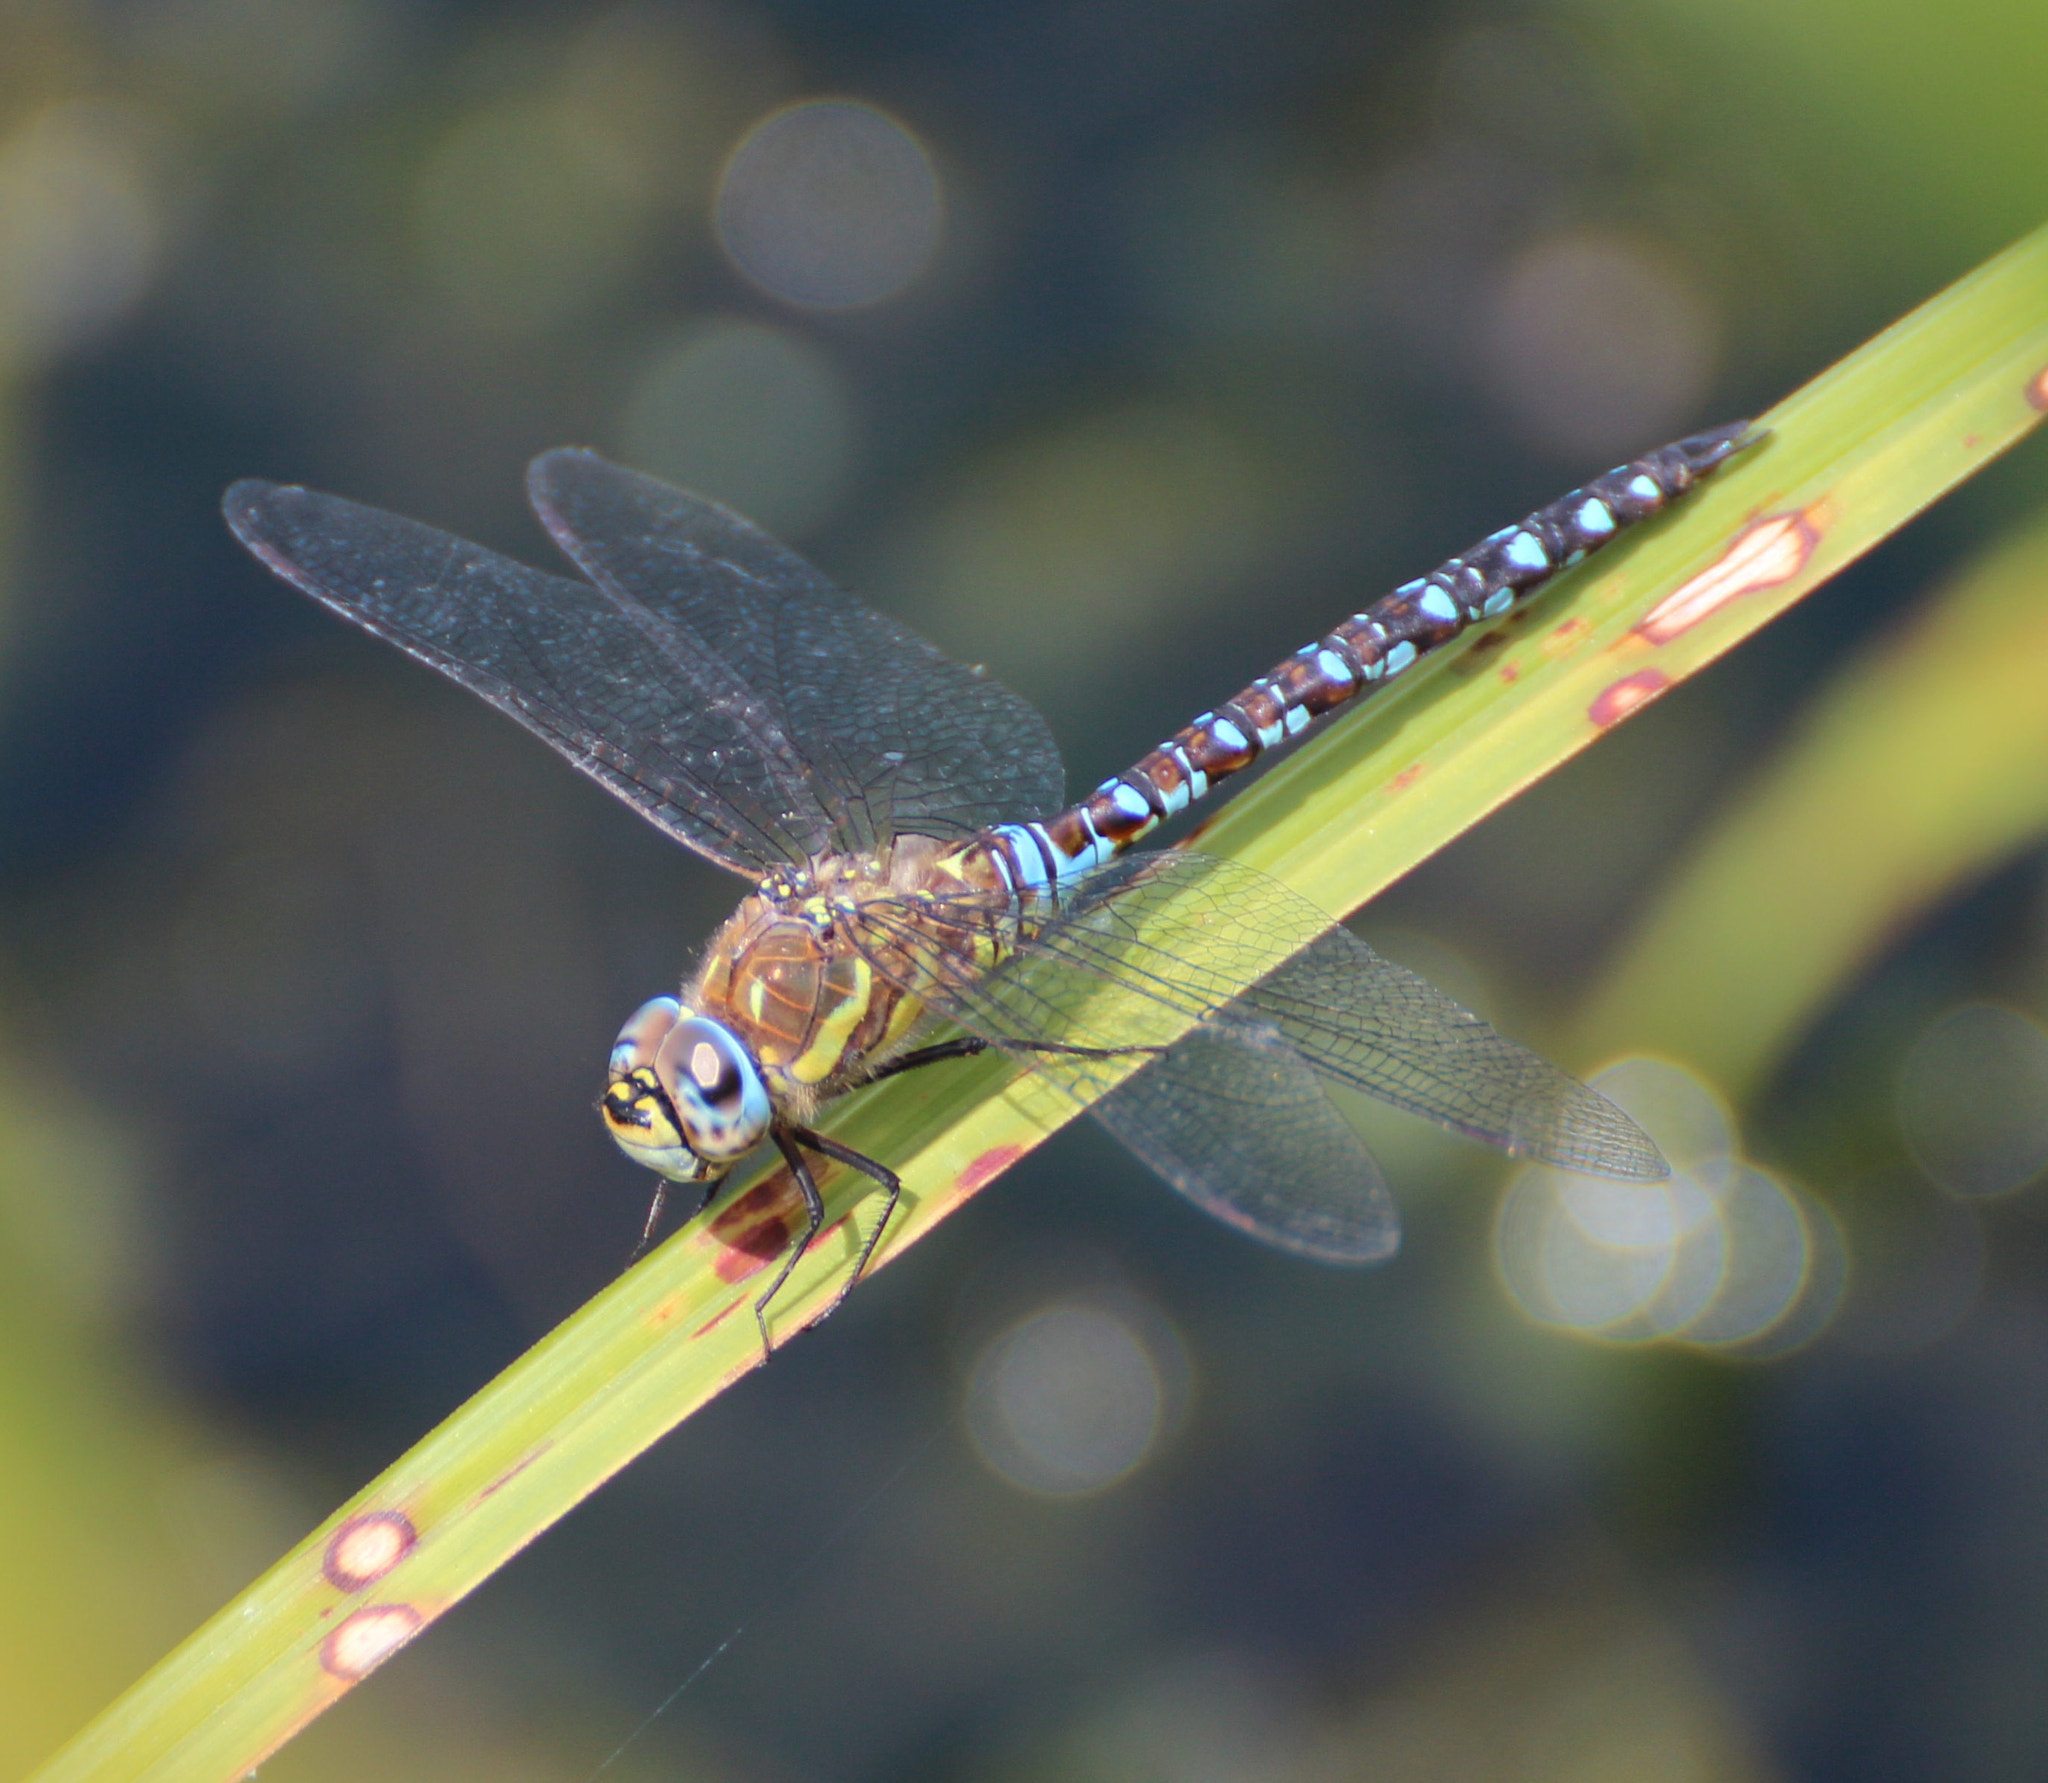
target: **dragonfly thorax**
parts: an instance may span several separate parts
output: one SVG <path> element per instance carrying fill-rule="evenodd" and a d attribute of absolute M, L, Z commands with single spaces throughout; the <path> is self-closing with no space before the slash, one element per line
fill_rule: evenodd
<path fill-rule="evenodd" d="M 806 867 L 767 877 L 713 938 L 682 998 L 654 998 L 631 1016 L 614 1045 L 601 1111 L 616 1142 L 633 1158 L 674 1181 L 704 1181 L 721 1174 L 768 1136 L 774 1121 L 806 1122 L 821 1104 L 861 1083 L 903 1048 L 925 1009 L 915 987 L 919 974 L 864 921 L 879 907 L 911 912 L 954 951 L 973 952 L 984 969 L 995 946 L 986 923 L 962 929 L 937 914 L 943 909 L 983 912 L 1005 895 L 986 846 L 905 836 L 874 855 L 829 855 Z"/>
<path fill-rule="evenodd" d="M 805 1119 L 816 1105 L 858 1084 L 903 1046 L 924 1010 L 906 972 L 876 970 L 877 942 L 863 916 L 878 907 L 916 908 L 937 892 L 956 898 L 978 890 L 984 855 L 923 837 L 903 837 L 873 854 L 828 856 L 767 884 L 744 902 L 710 943 L 696 977 L 683 994 L 691 1007 L 724 1024 L 751 1052 L 777 1106 Z"/>

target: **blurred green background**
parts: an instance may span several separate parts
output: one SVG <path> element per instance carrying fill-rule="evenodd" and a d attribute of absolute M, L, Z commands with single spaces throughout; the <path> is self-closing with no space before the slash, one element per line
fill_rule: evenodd
<path fill-rule="evenodd" d="M 1368 598 L 1637 448 L 1761 407 L 2048 214 L 2039 0 L 1683 5 L 1108 0 L 583 6 L 340 0 L 10 0 L 0 15 L 0 1496 L 0 1764 L 33 1764 L 345 1495 L 617 1270 L 645 1203 L 589 1106 L 617 1021 L 676 978 L 736 891 L 480 707 L 265 580 L 218 522 L 219 490 L 248 474 L 332 487 L 545 561 L 518 474 L 541 447 L 583 442 L 742 506 L 878 603 L 1039 702 L 1087 786 Z M 1291 1264 L 1201 1220 L 1090 1131 L 1041 1152 L 808 1339 L 684 1428 L 270 1765 L 265 1776 L 585 1777 L 738 1625 L 745 1631 L 609 1773 L 713 1780 L 2004 1779 L 2048 1772 L 2048 1031 L 2048 456 L 2037 441 L 1418 872 L 1361 919 L 1371 939 L 1579 1070 L 1649 1047 L 1691 1098 L 1728 1097 L 1792 1273 L 1700 1324 L 1663 1316 L 1679 1264 L 1628 1232 L 1579 1254 L 1518 1251 L 1530 1187 L 1470 1148 L 1389 1135 L 1408 1247 L 1368 1278 Z"/>

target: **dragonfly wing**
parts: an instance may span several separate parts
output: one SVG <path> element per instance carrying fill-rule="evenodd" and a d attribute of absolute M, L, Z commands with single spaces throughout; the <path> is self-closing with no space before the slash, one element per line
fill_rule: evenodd
<path fill-rule="evenodd" d="M 1245 999 L 1323 1071 L 1382 1100 L 1484 1142 L 1568 1170 L 1625 1180 L 1656 1181 L 1669 1175 L 1668 1166 L 1650 1138 L 1617 1105 L 1470 1013 L 1419 976 L 1379 955 L 1346 928 L 1332 927 L 1248 992 Z"/>
<path fill-rule="evenodd" d="M 249 480 L 229 489 L 223 509 L 235 535 L 270 569 L 335 612 L 445 674 L 519 722 L 658 826 L 720 864 L 749 876 L 808 859 L 829 837 L 833 824 L 774 717 L 729 665 L 686 629 L 644 609 L 626 608 L 584 583 L 543 573 L 420 523 L 315 491 Z"/>
<path fill-rule="evenodd" d="M 1399 1215 L 1373 1157 L 1324 1092 L 1316 1073 L 1277 1029 L 1238 1005 L 1200 1023 L 1168 1051 L 1091 1105 L 1095 1118 L 1165 1179 L 1208 1213 L 1269 1244 L 1325 1262 L 1364 1265 L 1386 1260 L 1399 1245 Z M 1041 1067 L 1057 1078 L 1076 1062 L 1053 1056 Z"/>
<path fill-rule="evenodd" d="M 1193 1022 L 1238 1003 L 1271 1026 L 1312 1065 L 1335 1079 L 1485 1143 L 1569 1169 L 1635 1180 L 1659 1180 L 1668 1172 L 1653 1143 L 1619 1108 L 1373 950 L 1291 889 L 1247 866 L 1179 850 L 1114 861 L 1068 895 L 1064 907 L 1039 919 L 1027 911 L 1011 957 L 990 974 L 973 971 L 972 950 L 948 941 L 945 908 L 887 906 L 865 913 L 865 927 L 885 942 L 870 954 L 879 968 L 906 983 L 906 967 L 925 977 L 927 1002 L 972 1031 L 1021 1050 L 1043 1040 L 1096 1048 L 1172 1046 Z M 955 921 L 991 920 L 964 908 Z"/>
<path fill-rule="evenodd" d="M 749 684 L 817 778 L 823 802 L 843 821 L 833 845 L 857 853 L 900 831 L 947 837 L 1051 813 L 1064 803 L 1064 777 L 1057 745 L 1037 709 L 993 679 L 946 657 L 918 635 L 839 590 L 806 561 L 730 510 L 582 450 L 561 449 L 537 457 L 528 472 L 529 497 L 544 524 L 581 569 L 620 602 L 685 624 Z"/>

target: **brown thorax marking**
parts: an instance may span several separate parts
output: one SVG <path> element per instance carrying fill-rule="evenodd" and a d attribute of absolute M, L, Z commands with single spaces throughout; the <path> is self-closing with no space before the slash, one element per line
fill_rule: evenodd
<path fill-rule="evenodd" d="M 806 1122 L 822 1103 L 857 1086 L 904 1047 L 924 1010 L 923 1002 L 869 964 L 847 930 L 864 905 L 934 906 L 925 935 L 968 970 L 985 970 L 996 961 L 985 913 L 1001 907 L 1005 885 L 983 841 L 950 842 L 907 834 L 869 854 L 825 856 L 808 869 L 770 876 L 745 900 L 712 939 L 681 1001 L 699 1014 L 723 1023 L 752 1051 L 783 1118 Z M 965 898 L 978 919 L 969 927 L 946 919 L 944 903 Z M 889 961 L 871 929 L 865 932 L 868 952 Z"/>

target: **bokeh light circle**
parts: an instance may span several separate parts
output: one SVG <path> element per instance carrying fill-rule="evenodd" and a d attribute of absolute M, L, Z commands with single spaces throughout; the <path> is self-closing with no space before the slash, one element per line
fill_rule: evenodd
<path fill-rule="evenodd" d="M 162 229 L 146 187 L 139 135 L 130 116 L 109 105 L 64 101 L 38 111 L 0 137 L 0 360 L 35 362 L 55 356 L 111 324 L 141 296 L 155 270 Z"/>
<path fill-rule="evenodd" d="M 1969 1003 L 1953 1009 L 1931 1025 L 1913 1046 L 1900 1073 L 1896 1109 L 1907 1145 L 1927 1175 L 1952 1194 L 1975 1197 L 2008 1193 L 2025 1185 L 2048 1167 L 2048 1032 L 2021 1011 L 1990 1003 Z"/>
<path fill-rule="evenodd" d="M 927 267 L 938 244 L 943 206 L 938 174 L 923 144 L 899 122 L 871 105 L 845 100 L 809 101 L 775 112 L 749 130 L 729 157 L 719 183 L 714 216 L 719 239 L 739 269 L 769 293 L 793 304 L 836 310 L 868 306 L 899 294 Z"/>
<path fill-rule="evenodd" d="M 1753 1360 L 1781 1357 L 1801 1348 L 1831 1326 L 1842 1306 L 1849 1279 L 1849 1254 L 1839 1226 L 1829 1209 L 1817 1198 L 1760 1171 L 1747 1171 L 1734 1187 L 1732 1217 L 1749 1266 L 1713 1322 L 1704 1322 L 1685 1334 L 1688 1340 L 1708 1345 L 1725 1353 Z M 1758 1179 L 1769 1185 L 1769 1194 L 1761 1193 Z"/>
<path fill-rule="evenodd" d="M 1714 1300 L 1682 1334 L 1690 1341 L 1709 1346 L 1753 1341 L 1779 1323 L 1799 1299 L 1813 1259 L 1811 1231 L 1803 1211 L 1783 1184 L 1763 1171 L 1746 1165 L 1717 1198 L 1731 1258 L 1724 1281 Z"/>
<path fill-rule="evenodd" d="M 1712 377 L 1719 355 L 1720 319 L 1709 296 L 1692 275 L 1655 241 L 1619 232 L 1572 230 L 1537 240 L 1509 265 L 1492 294 L 1481 341 L 1485 364 L 1495 391 L 1532 439 L 1564 455 L 1617 452 L 1632 442 L 1666 435 L 1691 412 Z"/>
<path fill-rule="evenodd" d="M 988 1346 L 974 1367 L 967 1419 L 976 1450 L 995 1473 L 1023 1490 L 1054 1497 L 1078 1497 L 1101 1490 L 1132 1473 L 1152 1451 L 1167 1419 L 1168 1379 L 1142 1322 L 1106 1305 L 1064 1300 L 1043 1308 L 1014 1323 Z"/>
<path fill-rule="evenodd" d="M 778 532 L 800 532 L 828 514 L 844 490 L 857 432 L 852 400 L 832 360 L 820 347 L 790 331 L 744 320 L 720 319 L 685 330 L 652 352 L 633 382 L 622 423 L 624 455 L 634 466 L 714 497 Z"/>
<path fill-rule="evenodd" d="M 602 143 L 563 108 L 536 99 L 483 103 L 460 116 L 425 157 L 414 188 L 411 223 L 417 261 L 429 287 L 468 320 L 505 336 L 540 331 L 579 317 L 620 288 L 649 239 L 650 216 Z"/>
<path fill-rule="evenodd" d="M 1710 1192 L 1682 1174 L 1658 1184 L 1621 1183 L 1539 1167 L 1520 1174 L 1504 1199 L 1495 1235 L 1502 1276 L 1515 1300 L 1532 1319 L 1578 1331 L 1630 1337 L 1660 1335 L 1684 1325 L 1711 1298 L 1719 1277 L 1718 1225 Z"/>
<path fill-rule="evenodd" d="M 1542 1167 L 1525 1170 L 1509 1185 L 1495 1225 L 1496 1258 L 1504 1285 L 1525 1314 L 1538 1322 L 1615 1342 L 1674 1340 L 1751 1355 L 1778 1353 L 1810 1338 L 1834 1316 L 1846 1272 L 1842 1241 L 1824 1210 L 1740 1156 L 1734 1125 L 1722 1100 L 1693 1074 L 1667 1061 L 1639 1057 L 1611 1067 L 1590 1080 L 1643 1126 L 1664 1153 L 1673 1173 L 1661 1184 L 1629 1183 Z"/>

